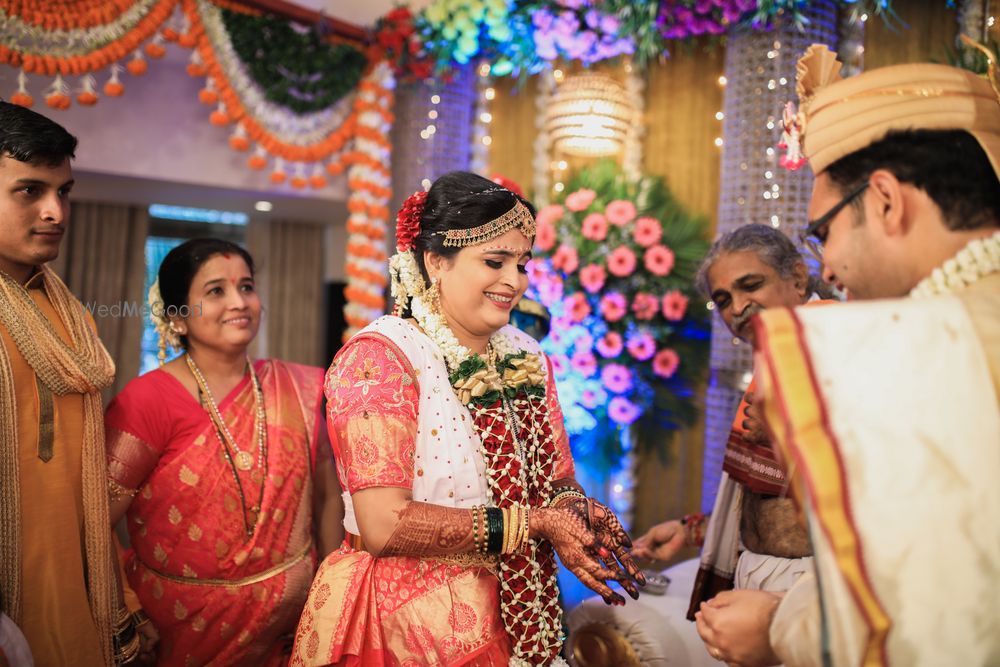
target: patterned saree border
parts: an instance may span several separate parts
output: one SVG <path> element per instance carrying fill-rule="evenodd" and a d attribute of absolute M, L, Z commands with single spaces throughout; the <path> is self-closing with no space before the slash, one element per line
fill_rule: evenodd
<path fill-rule="evenodd" d="M 791 309 L 772 309 L 763 314 L 755 324 L 758 358 L 763 358 L 766 366 L 764 381 L 768 388 L 768 398 L 774 399 L 781 427 L 773 429 L 775 441 L 787 459 L 791 459 L 804 477 L 809 493 L 809 501 L 832 549 L 836 563 L 869 630 L 862 663 L 866 666 L 883 666 L 888 664 L 886 641 L 891 622 L 875 591 L 866 568 L 845 475 L 845 467 L 838 441 L 830 424 L 815 374 L 801 322 Z"/>

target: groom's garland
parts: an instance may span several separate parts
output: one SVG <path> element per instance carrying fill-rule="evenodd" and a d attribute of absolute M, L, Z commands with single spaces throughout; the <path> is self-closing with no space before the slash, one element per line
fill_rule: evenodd
<path fill-rule="evenodd" d="M 390 259 L 391 288 L 396 300 L 397 315 L 407 310 L 443 354 L 451 384 L 460 402 L 469 409 L 480 440 L 491 498 L 495 507 L 542 507 L 552 499 L 556 449 L 545 398 L 546 374 L 542 356 L 520 349 L 500 330 L 489 340 L 490 361 L 460 344 L 442 315 L 430 306 L 430 295 L 414 256 L 413 243 L 418 234 L 426 193 L 418 193 L 407 199 L 397 218 L 397 254 Z M 500 561 L 499 569 L 501 614 L 513 649 L 509 667 L 529 667 L 533 665 L 567 665 L 559 655 L 562 644 L 561 613 L 554 548 L 547 542 L 529 542 L 525 552 L 508 555 Z"/>

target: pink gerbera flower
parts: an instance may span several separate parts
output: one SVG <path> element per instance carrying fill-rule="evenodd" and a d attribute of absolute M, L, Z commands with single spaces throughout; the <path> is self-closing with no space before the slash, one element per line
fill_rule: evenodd
<path fill-rule="evenodd" d="M 640 292 L 634 298 L 631 309 L 639 320 L 649 320 L 656 316 L 659 306 L 659 300 L 651 294 Z"/>
<path fill-rule="evenodd" d="M 625 200 L 616 200 L 609 203 L 605 210 L 605 214 L 610 223 L 618 226 L 622 226 L 632 221 L 636 215 L 636 207 L 632 202 Z"/>
<path fill-rule="evenodd" d="M 544 223 L 554 226 L 557 221 L 561 218 L 564 213 L 564 209 L 563 206 L 556 204 L 551 204 L 543 207 L 539 210 L 536 216 L 536 222 L 539 226 Z"/>
<path fill-rule="evenodd" d="M 652 363 L 653 372 L 657 375 L 664 378 L 669 378 L 674 375 L 679 365 L 680 360 L 678 354 L 672 349 L 667 348 L 659 351 L 655 356 Z"/>
<path fill-rule="evenodd" d="M 613 358 L 618 356 L 623 349 L 624 345 L 622 337 L 619 333 L 611 331 L 606 333 L 602 338 L 597 341 L 596 346 L 597 351 L 605 358 Z"/>
<path fill-rule="evenodd" d="M 562 271 L 568 275 L 576 271 L 579 265 L 579 259 L 577 251 L 573 246 L 563 244 L 557 249 L 552 258 L 552 263 L 555 268 Z"/>
<path fill-rule="evenodd" d="M 593 353 L 585 351 L 574 353 L 570 361 L 572 368 L 585 378 L 590 378 L 597 372 L 597 360 Z"/>
<path fill-rule="evenodd" d="M 646 361 L 653 357 L 656 351 L 656 346 L 655 341 L 651 335 L 645 332 L 641 332 L 630 337 L 626 345 L 626 348 L 631 356 L 640 361 Z"/>
<path fill-rule="evenodd" d="M 604 386 L 610 391 L 614 393 L 620 394 L 628 392 L 632 386 L 632 375 L 630 370 L 624 365 L 611 363 L 605 366 L 601 373 L 601 379 Z"/>
<path fill-rule="evenodd" d="M 586 216 L 582 222 L 581 227 L 581 232 L 584 237 L 590 240 L 599 241 L 606 239 L 608 228 L 608 222 L 605 216 L 600 213 L 591 213 Z"/>
<path fill-rule="evenodd" d="M 590 315 L 592 310 L 585 294 L 578 292 L 569 296 L 564 303 L 565 311 L 570 320 L 575 323 L 580 322 Z"/>
<path fill-rule="evenodd" d="M 634 403 L 623 397 L 619 396 L 611 399 L 608 408 L 608 415 L 611 420 L 621 425 L 628 425 L 634 422 L 641 414 L 640 408 Z"/>
<path fill-rule="evenodd" d="M 551 250 L 555 243 L 556 239 L 556 232 L 552 223 L 545 221 L 539 221 L 536 225 L 536 232 L 534 244 L 538 249 L 544 252 Z"/>
<path fill-rule="evenodd" d="M 662 224 L 657 220 L 650 217 L 640 217 L 636 222 L 633 232 L 633 237 L 640 246 L 647 248 L 659 242 L 662 237 Z"/>
<path fill-rule="evenodd" d="M 618 277 L 625 277 L 630 275 L 634 272 L 637 262 L 636 257 L 632 250 L 625 246 L 619 246 L 608 256 L 608 271 L 612 274 Z"/>
<path fill-rule="evenodd" d="M 574 212 L 579 212 L 588 208 L 596 197 L 595 191 L 588 189 L 580 189 L 568 195 L 565 201 L 566 208 Z"/>
<path fill-rule="evenodd" d="M 655 275 L 660 276 L 666 276 L 671 272 L 674 266 L 675 259 L 673 251 L 662 245 L 655 245 L 645 251 L 644 258 L 644 262 L 646 269 Z"/>
<path fill-rule="evenodd" d="M 609 293 L 602 297 L 599 303 L 599 310 L 604 319 L 610 322 L 619 321 L 626 313 L 626 301 L 624 296 L 618 293 Z"/>
<path fill-rule="evenodd" d="M 664 295 L 662 302 L 662 311 L 665 318 L 670 321 L 679 321 L 684 317 L 689 300 L 687 296 L 680 292 L 675 290 Z"/>
<path fill-rule="evenodd" d="M 594 264 L 590 264 L 582 268 L 579 275 L 581 284 L 588 293 L 595 294 L 604 286 L 606 279 L 606 273 L 602 266 Z"/>

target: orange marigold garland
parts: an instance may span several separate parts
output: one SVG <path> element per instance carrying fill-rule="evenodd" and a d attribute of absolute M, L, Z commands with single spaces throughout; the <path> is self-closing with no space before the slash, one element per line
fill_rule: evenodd
<path fill-rule="evenodd" d="M 345 340 L 385 312 L 386 264 L 386 241 L 389 217 L 388 202 L 390 195 L 390 150 L 387 138 L 392 120 L 391 107 L 395 82 L 391 67 L 384 61 L 374 66 L 366 75 L 355 103 L 359 133 L 354 142 L 354 149 L 343 158 L 348 162 L 349 208 L 346 268 L 347 278 L 345 316 L 348 327 L 344 335 Z"/>
<path fill-rule="evenodd" d="M 357 128 L 357 110 L 350 95 L 329 108 L 318 112 L 298 115 L 265 99 L 263 93 L 246 73 L 231 43 L 217 3 L 200 0 L 181 0 L 188 28 L 180 35 L 179 44 L 188 43 L 194 49 L 187 72 L 193 76 L 206 76 L 206 85 L 199 95 L 201 102 L 217 105 L 209 119 L 214 125 L 233 123 L 242 129 L 241 138 L 231 142 L 232 149 L 243 151 L 255 144 L 258 149 L 247 163 L 252 169 L 265 169 L 268 154 L 289 163 L 316 165 L 339 153 L 355 136 Z M 328 181 L 314 168 L 294 173 L 290 179 L 283 166 L 272 170 L 272 183 L 287 182 L 294 187 L 325 187 Z"/>
<path fill-rule="evenodd" d="M 129 71 L 137 75 L 145 72 L 148 65 L 143 57 L 143 43 L 152 38 L 145 46 L 145 52 L 152 57 L 160 57 L 165 52 L 158 32 L 170 18 L 179 0 L 80 0 L 70 2 L 30 2 L 23 0 L 12 0 L 4 4 L 5 29 L 0 40 L 0 62 L 21 69 L 21 74 L 35 74 L 55 78 L 45 96 L 46 104 L 53 108 L 64 109 L 70 106 L 72 97 L 62 77 L 88 75 L 113 65 L 132 54 L 133 58 L 128 64 Z M 75 100 L 81 105 L 94 105 L 98 99 L 96 80 L 84 79 Z M 34 100 L 19 76 L 19 89 L 10 99 L 16 103 L 29 107 Z M 113 69 L 111 79 L 105 86 L 104 93 L 110 96 L 122 95 L 124 87 Z"/>

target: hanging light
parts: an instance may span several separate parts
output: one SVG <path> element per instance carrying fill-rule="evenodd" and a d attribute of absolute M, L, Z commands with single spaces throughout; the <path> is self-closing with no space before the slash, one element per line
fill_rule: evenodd
<path fill-rule="evenodd" d="M 635 111 L 622 84 L 609 76 L 588 72 L 566 77 L 559 85 L 553 97 L 546 116 L 546 126 L 556 151 L 569 155 L 592 157 L 614 155 L 621 152 L 630 127 L 635 120 Z"/>

